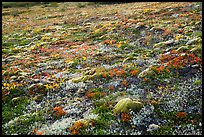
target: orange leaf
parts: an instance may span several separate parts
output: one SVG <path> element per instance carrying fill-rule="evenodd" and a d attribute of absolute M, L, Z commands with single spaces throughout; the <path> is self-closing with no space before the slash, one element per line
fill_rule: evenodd
<path fill-rule="evenodd" d="M 109 90 L 114 90 L 114 86 L 111 85 L 107 88 L 109 88 Z"/>
<path fill-rule="evenodd" d="M 128 86 L 128 84 L 126 80 L 121 83 L 126 87 Z"/>
<path fill-rule="evenodd" d="M 124 112 L 122 112 L 121 117 L 121 121 L 124 122 L 129 121 L 131 118 L 132 117 L 128 114 Z"/>
<path fill-rule="evenodd" d="M 142 80 L 146 82 L 146 81 L 149 79 L 145 78 Z"/>
<path fill-rule="evenodd" d="M 186 115 L 186 112 L 178 112 L 177 115 L 178 118 L 182 118 L 186 117 L 187 113 Z"/>
<path fill-rule="evenodd" d="M 108 76 L 106 75 L 108 74 L 104 73 L 101 75 L 105 78 Z"/>
<path fill-rule="evenodd" d="M 43 132 L 37 132 L 36 135 L 43 135 Z"/>
<path fill-rule="evenodd" d="M 130 72 L 132 76 L 133 75 L 134 75 L 138 73 L 138 70 L 133 70 Z"/>
<path fill-rule="evenodd" d="M 110 76 L 113 77 L 114 75 L 112 71 L 109 71 Z"/>
<path fill-rule="evenodd" d="M 92 98 L 95 97 L 96 94 L 90 91 L 89 91 L 85 94 L 88 98 Z"/>

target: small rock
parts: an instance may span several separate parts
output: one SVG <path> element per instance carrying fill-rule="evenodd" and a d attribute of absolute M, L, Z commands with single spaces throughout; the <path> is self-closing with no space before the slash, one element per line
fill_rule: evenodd
<path fill-rule="evenodd" d="M 190 67 L 194 68 L 197 68 L 202 67 L 198 64 L 193 65 Z"/>
<path fill-rule="evenodd" d="M 202 127 L 202 123 L 200 122 L 199 121 L 199 126 Z"/>
<path fill-rule="evenodd" d="M 11 103 L 15 105 L 19 103 L 18 102 L 23 98 L 19 97 L 16 97 L 12 99 L 11 102 Z"/>
<path fill-rule="evenodd" d="M 145 62 L 141 61 L 138 61 L 138 66 L 142 67 L 143 65 L 144 67 Z"/>
<path fill-rule="evenodd" d="M 160 47 L 164 45 L 168 45 L 174 43 L 175 42 L 174 39 L 172 39 L 164 42 L 156 43 L 153 47 L 153 48 Z"/>
<path fill-rule="evenodd" d="M 139 74 L 138 73 L 138 78 L 141 78 L 147 75 L 150 75 L 154 72 L 150 69 L 151 67 L 150 65 L 148 68 L 143 71 Z"/>
<path fill-rule="evenodd" d="M 198 4 L 198 5 L 193 6 L 196 8 L 200 8 L 202 6 Z"/>
<path fill-rule="evenodd" d="M 10 79 L 16 79 L 18 77 L 14 76 L 11 76 Z"/>
<path fill-rule="evenodd" d="M 25 76 L 27 76 L 29 74 L 25 72 L 21 72 L 20 75 Z"/>
<path fill-rule="evenodd" d="M 202 51 L 202 47 L 200 46 L 201 47 L 198 46 L 193 48 L 189 51 L 194 52 L 201 52 Z"/>
<path fill-rule="evenodd" d="M 20 76 L 16 79 L 19 80 L 25 79 L 25 77 L 24 76 Z"/>
<path fill-rule="evenodd" d="M 62 99 L 63 101 L 67 101 L 68 99 L 68 97 L 63 97 Z"/>
<path fill-rule="evenodd" d="M 199 40 L 201 38 L 196 38 L 189 40 L 186 44 L 186 45 L 190 45 L 194 43 L 194 42 Z"/>
<path fill-rule="evenodd" d="M 173 43 L 175 41 L 173 39 L 163 42 L 163 44 L 168 45 Z"/>
<path fill-rule="evenodd" d="M 92 69 L 86 72 L 85 75 L 93 75 L 96 71 L 95 67 L 94 69 Z"/>
<path fill-rule="evenodd" d="M 174 14 L 171 16 L 175 18 L 179 17 L 179 14 Z"/>
<path fill-rule="evenodd" d="M 88 77 L 86 76 L 82 76 L 78 78 L 74 78 L 73 77 L 72 82 L 77 83 L 83 81 Z"/>
<path fill-rule="evenodd" d="M 38 102 L 42 101 L 43 97 L 43 94 L 38 94 L 40 95 L 36 95 L 33 99 L 34 100 L 37 102 Z"/>
<path fill-rule="evenodd" d="M 73 100 L 76 101 L 82 101 L 82 99 L 77 97 Z"/>
<path fill-rule="evenodd" d="M 32 84 L 32 85 L 28 87 L 28 89 L 32 89 L 36 84 Z"/>
<path fill-rule="evenodd" d="M 61 100 L 61 97 L 59 95 L 56 99 L 57 101 Z"/>
<path fill-rule="evenodd" d="M 37 83 L 38 82 L 40 82 L 40 80 L 38 79 L 33 79 L 33 81 Z"/>
<path fill-rule="evenodd" d="M 147 130 L 147 132 L 152 132 L 150 131 L 156 130 L 161 127 L 155 124 L 150 124 Z"/>
<path fill-rule="evenodd" d="M 171 46 L 170 48 L 168 48 L 164 51 L 167 52 L 168 52 L 172 50 Z"/>
<path fill-rule="evenodd" d="M 79 88 L 77 92 L 77 94 L 84 94 L 86 92 L 83 88 Z"/>
<path fill-rule="evenodd" d="M 59 105 L 63 104 L 63 102 L 62 101 L 58 101 L 54 104 Z"/>

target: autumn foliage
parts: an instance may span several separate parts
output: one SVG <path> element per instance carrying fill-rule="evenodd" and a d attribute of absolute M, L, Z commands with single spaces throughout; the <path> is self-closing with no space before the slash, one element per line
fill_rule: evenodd
<path fill-rule="evenodd" d="M 55 112 L 55 114 L 57 117 L 64 116 L 67 112 L 64 111 L 61 106 L 57 106 L 59 107 L 54 107 L 53 109 Z"/>

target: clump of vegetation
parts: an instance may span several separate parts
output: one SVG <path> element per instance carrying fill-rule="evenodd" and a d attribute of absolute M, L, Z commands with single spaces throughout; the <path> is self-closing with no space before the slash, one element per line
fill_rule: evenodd
<path fill-rule="evenodd" d="M 44 4 L 46 3 L 36 2 L 2 2 L 2 7 L 5 8 L 21 7 L 29 7 L 39 5 Z"/>
<path fill-rule="evenodd" d="M 115 106 L 113 111 L 114 113 L 115 114 L 123 112 L 129 112 L 130 109 L 134 111 L 139 111 L 143 106 L 143 104 L 141 102 L 137 101 L 133 101 L 132 99 L 128 98 L 123 98 L 125 99 L 121 99 Z"/>
<path fill-rule="evenodd" d="M 44 7 L 58 7 L 58 3 L 56 2 L 45 2 L 47 3 L 42 3 Z"/>
<path fill-rule="evenodd" d="M 3 8 L 2 25 L 3 29 L 2 48 L 2 125 L 3 134 L 31 134 L 42 135 L 46 134 L 67 135 L 81 135 L 91 134 L 95 135 L 118 134 L 142 135 L 147 134 L 202 134 L 202 124 L 201 120 L 202 110 L 202 82 L 201 78 L 202 68 L 202 30 L 202 14 L 201 3 L 171 3 L 171 10 L 168 9 L 169 3 L 156 3 L 90 2 L 67 3 L 49 2 L 29 2 L 11 3 L 3 2 Z M 185 130 L 180 132 L 180 126 L 184 130 L 186 126 L 191 128 L 189 132 Z"/>
<path fill-rule="evenodd" d="M 2 2 L 2 8 L 9 8 L 20 7 L 24 7 L 28 8 L 34 6 L 38 6 L 42 5 L 46 7 L 57 7 L 58 6 L 58 2 Z"/>
<path fill-rule="evenodd" d="M 85 3 L 80 2 L 76 3 L 76 6 L 79 8 L 83 8 L 87 6 L 87 4 Z"/>

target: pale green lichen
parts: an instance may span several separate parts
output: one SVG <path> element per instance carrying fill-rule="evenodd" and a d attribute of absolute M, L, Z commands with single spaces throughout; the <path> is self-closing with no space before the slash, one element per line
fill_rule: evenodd
<path fill-rule="evenodd" d="M 143 103 L 142 103 L 138 101 L 133 101 L 132 99 L 128 98 L 123 98 L 125 99 L 121 99 L 115 106 L 113 110 L 114 114 L 120 113 L 123 112 L 129 112 L 131 110 L 135 111 L 135 112 L 140 110 L 143 106 Z"/>
<path fill-rule="evenodd" d="M 177 41 L 174 40 L 172 39 L 167 41 L 156 43 L 153 47 L 153 48 L 160 47 L 171 44 Z"/>
<path fill-rule="evenodd" d="M 149 67 L 140 73 L 138 74 L 138 78 L 141 78 L 147 75 L 152 75 L 154 73 L 152 69 L 151 71 L 151 67 L 153 66 L 149 66 Z"/>

